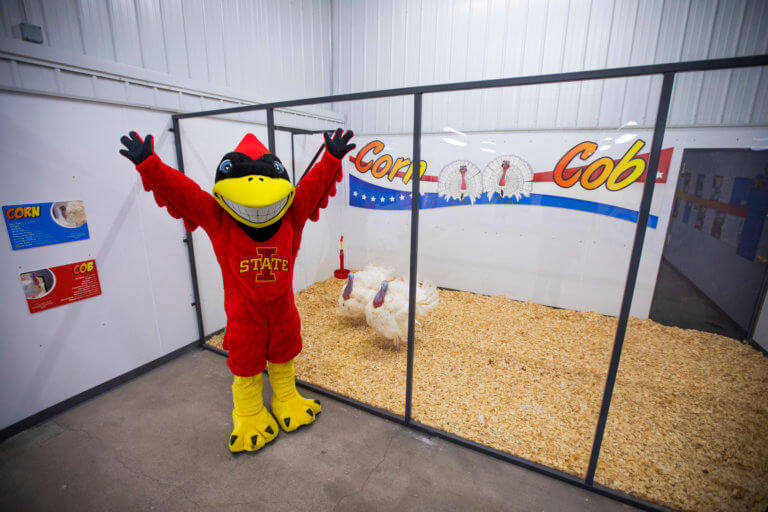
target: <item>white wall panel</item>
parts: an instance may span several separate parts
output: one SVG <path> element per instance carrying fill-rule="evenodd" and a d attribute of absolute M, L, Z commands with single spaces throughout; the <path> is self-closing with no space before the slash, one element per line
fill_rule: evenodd
<path fill-rule="evenodd" d="M 563 50 L 565 46 L 568 23 L 568 18 L 562 14 L 568 11 L 569 5 L 568 0 L 558 0 L 550 3 L 547 8 L 546 33 L 543 43 L 542 61 L 540 73 L 562 72 L 565 52 Z M 560 97 L 560 86 L 556 84 L 540 85 L 537 101 L 537 110 L 535 116 L 536 127 L 548 127 L 556 125 L 556 120 Z"/>
<path fill-rule="evenodd" d="M 182 5 L 185 39 L 190 73 L 188 77 L 202 81 L 210 81 L 208 70 L 206 43 L 204 35 L 205 31 L 204 13 L 202 0 L 187 0 Z"/>
<path fill-rule="evenodd" d="M 638 7 L 631 55 L 629 61 L 629 65 L 641 65 L 653 63 L 658 43 L 658 35 L 662 18 L 663 0 L 646 0 L 639 2 Z M 658 87 L 654 87 L 654 77 L 642 77 L 627 81 L 626 86 L 626 91 L 623 102 L 622 119 L 634 119 L 644 126 L 651 126 L 655 120 L 656 110 L 648 111 L 649 98 L 658 98 L 660 91 L 660 82 L 657 82 Z"/>
<path fill-rule="evenodd" d="M 334 25 L 339 44 L 333 49 L 336 60 L 335 94 L 400 86 L 462 81 L 757 54 L 768 52 L 768 3 L 758 0 L 471 0 L 448 2 L 429 0 L 401 0 L 382 6 L 378 0 L 331 0 Z M 659 96 L 661 77 L 646 77 L 642 79 L 574 83 L 424 96 L 424 129 L 428 132 L 461 125 L 467 130 L 494 129 L 613 128 L 630 119 L 647 128 L 653 125 L 658 104 L 648 100 Z M 679 75 L 669 122 L 671 126 L 745 125 L 759 124 L 762 115 L 753 111 L 758 98 L 759 70 L 741 70 L 707 74 Z M 360 132 L 403 133 L 402 99 L 392 99 L 386 116 L 382 104 L 374 113 L 363 107 L 338 107 Z"/>
<path fill-rule="evenodd" d="M 76 53 L 84 53 L 84 48 L 81 33 L 80 22 L 78 18 L 78 7 L 77 0 L 41 0 L 42 6 L 43 18 L 46 23 L 44 26 L 44 38 L 50 46 L 59 48 Z"/>
<path fill-rule="evenodd" d="M 223 64 L 226 71 L 226 84 L 232 86 L 240 86 L 244 85 L 243 78 L 242 52 L 249 52 L 249 47 L 243 45 L 242 40 L 245 31 L 244 31 L 241 23 L 233 23 L 234 20 L 240 20 L 244 13 L 244 6 L 236 0 L 228 0 L 223 3 L 223 15 L 221 21 L 221 27 L 224 58 Z"/>
<path fill-rule="evenodd" d="M 768 68 L 762 68 L 760 79 L 757 90 L 763 92 L 756 94 L 756 96 L 753 104 L 752 115 L 749 121 L 753 124 L 757 124 L 764 125 L 768 124 L 768 96 L 765 92 L 768 88 Z"/>
<path fill-rule="evenodd" d="M 21 63 L 16 67 L 20 78 L 23 82 L 30 83 L 35 83 L 39 89 L 44 91 L 53 92 L 57 90 L 55 76 L 36 66 L 33 66 L 25 63 Z"/>
<path fill-rule="evenodd" d="M 78 10 L 84 47 L 84 54 L 104 59 L 115 60 L 115 50 L 112 35 L 108 6 L 103 0 L 81 0 L 78 4 Z"/>
<path fill-rule="evenodd" d="M 597 69 L 607 67 L 608 51 L 610 44 L 610 33 L 614 8 L 614 2 L 607 0 L 593 0 L 590 10 L 590 16 L 588 24 L 588 35 L 583 69 Z M 599 126 L 600 107 L 604 85 L 604 81 L 581 82 L 581 92 L 579 100 L 579 108 L 576 126 Z"/>
<path fill-rule="evenodd" d="M 59 79 L 60 88 L 57 92 L 68 95 L 75 95 L 82 94 L 86 96 L 95 96 L 94 85 L 94 81 L 92 77 L 84 74 L 67 71 L 60 71 L 59 73 L 60 81 Z"/>
<path fill-rule="evenodd" d="M 226 56 L 224 42 L 225 33 L 223 15 L 222 3 L 215 0 L 203 0 L 203 23 L 204 27 L 203 38 L 207 55 L 208 73 L 208 80 L 212 83 L 220 85 L 228 85 L 227 75 Z M 234 18 L 229 18 L 237 13 L 227 13 L 228 21 L 227 25 L 228 31 L 231 27 L 233 37 L 237 37 L 237 24 Z M 197 37 L 194 33 L 191 37 Z"/>
<path fill-rule="evenodd" d="M 166 72 L 168 68 L 166 60 L 166 54 L 164 46 L 164 27 L 160 3 L 155 0 L 138 0 L 136 3 L 136 13 L 140 46 L 143 64 L 146 68 L 161 72 Z"/>
<path fill-rule="evenodd" d="M 689 11 L 682 51 L 680 60 L 687 61 L 707 58 L 711 40 L 717 4 L 715 0 L 692 1 Z M 688 126 L 695 124 L 696 105 L 699 101 L 703 79 L 703 73 L 687 73 L 676 76 L 676 87 L 672 97 L 672 104 L 669 115 L 669 124 Z"/>
<path fill-rule="evenodd" d="M 636 37 L 638 1 L 623 1 L 615 3 L 613 15 L 613 20 L 611 24 L 610 41 L 606 62 L 606 67 L 611 68 L 619 67 L 630 63 L 635 35 Z M 618 79 L 616 80 L 606 81 L 603 85 L 602 101 L 600 111 L 599 126 L 606 128 L 620 126 L 623 122 L 622 117 L 624 101 L 626 97 L 627 79 Z"/>
<path fill-rule="evenodd" d="M 0 276 L 0 321 L 4 332 L 0 340 L 3 364 L 0 373 L 0 429 L 148 362 L 197 339 L 197 329 L 182 224 L 157 207 L 150 194 L 144 193 L 133 165 L 118 154 L 119 138 L 129 125 L 158 134 L 155 149 L 162 158 L 172 162 L 174 152 L 167 114 L 139 109 L 2 92 L 0 98 L 0 156 L 9 169 L 25 169 L 5 176 L 0 191 L 2 205 L 79 199 L 84 201 L 90 236 L 87 240 L 13 251 L 5 234 L 0 246 L 5 271 Z M 100 295 L 30 315 L 18 277 L 20 272 L 81 261 L 95 257 L 102 289 Z M 40 156 L 34 165 L 27 165 L 34 154 Z M 67 120 L 67 129 L 61 129 L 62 120 Z"/>
<path fill-rule="evenodd" d="M 16 32 L 18 32 L 18 23 L 24 20 L 24 17 L 21 4 L 17 2 L 11 2 L 5 1 L 0 3 L 0 29 L 3 36 L 8 37 L 13 37 Z"/>
<path fill-rule="evenodd" d="M 744 21 L 746 1 L 735 1 L 718 5 L 718 14 L 713 31 L 709 54 L 709 58 L 718 58 L 731 56 L 736 54 L 738 40 L 730 34 L 738 34 Z M 705 74 L 703 81 L 699 104 L 696 110 L 696 122 L 702 124 L 720 124 L 723 115 L 727 94 L 722 93 L 728 90 L 732 69 Z"/>
<path fill-rule="evenodd" d="M 169 74 L 177 76 L 190 77 L 190 64 L 188 61 L 188 49 L 185 35 L 184 12 L 182 4 L 182 0 L 160 0 L 158 4 L 160 8 L 163 26 L 164 43 L 167 69 L 166 70 Z"/>
<path fill-rule="evenodd" d="M 541 73 L 543 61 L 543 47 L 546 36 L 547 11 L 549 3 L 538 5 L 530 5 L 526 21 L 526 28 L 522 42 L 523 47 L 521 75 L 533 75 Z M 535 122 L 538 104 L 538 93 L 540 86 L 536 85 L 521 88 L 518 108 L 516 114 L 518 127 L 522 129 L 535 127 Z"/>

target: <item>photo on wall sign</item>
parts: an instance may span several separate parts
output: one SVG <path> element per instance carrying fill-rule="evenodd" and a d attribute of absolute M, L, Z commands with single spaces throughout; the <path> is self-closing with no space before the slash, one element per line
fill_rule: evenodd
<path fill-rule="evenodd" d="M 48 269 L 40 269 L 34 271 L 22 273 L 20 277 L 26 298 L 29 299 L 38 299 L 48 294 L 53 288 L 55 284 L 55 279 L 53 273 Z"/>
<path fill-rule="evenodd" d="M 81 226 L 87 222 L 83 201 L 79 200 L 74 201 L 58 202 L 52 204 L 53 219 L 61 226 L 69 228 L 76 228 Z"/>

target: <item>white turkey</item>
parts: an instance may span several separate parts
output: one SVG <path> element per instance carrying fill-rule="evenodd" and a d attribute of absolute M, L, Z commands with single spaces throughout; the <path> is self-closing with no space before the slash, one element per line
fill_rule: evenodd
<path fill-rule="evenodd" d="M 409 298 L 409 290 L 408 283 L 400 280 L 388 281 L 384 280 L 370 303 L 366 304 L 365 315 L 367 322 L 377 333 L 390 341 L 394 349 L 398 350 L 403 342 L 407 341 Z M 438 303 L 438 292 L 436 286 L 428 281 L 417 284 L 416 293 L 416 320 L 421 318 Z"/>
<path fill-rule="evenodd" d="M 369 265 L 363 270 L 349 274 L 347 283 L 343 289 L 339 299 L 339 304 L 344 314 L 352 319 L 361 320 L 365 318 L 365 308 L 367 304 L 371 302 L 378 291 L 382 281 L 389 280 L 394 278 L 394 273 L 392 269 L 373 265 Z"/>

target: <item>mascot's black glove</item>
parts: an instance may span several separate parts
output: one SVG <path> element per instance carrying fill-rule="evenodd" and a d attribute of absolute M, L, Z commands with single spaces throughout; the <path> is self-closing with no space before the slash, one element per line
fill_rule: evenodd
<path fill-rule="evenodd" d="M 144 140 L 134 131 L 130 131 L 129 137 L 123 136 L 120 140 L 127 149 L 121 149 L 119 152 L 134 163 L 136 165 L 138 165 L 154 154 L 153 143 L 153 136 L 148 134 Z"/>
<path fill-rule="evenodd" d="M 352 131 L 348 131 L 342 135 L 342 129 L 338 128 L 331 138 L 330 132 L 325 132 L 324 134 L 326 149 L 331 155 L 338 159 L 342 159 L 342 157 L 357 146 L 354 144 L 348 144 L 349 141 L 354 135 Z"/>

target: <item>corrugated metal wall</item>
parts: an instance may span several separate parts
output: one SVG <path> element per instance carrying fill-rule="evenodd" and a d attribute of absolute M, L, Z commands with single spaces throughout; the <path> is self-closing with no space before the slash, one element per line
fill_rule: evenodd
<path fill-rule="evenodd" d="M 331 8 L 329 0 L 42 0 L 1 0 L 0 6 L 0 50 L 12 61 L 19 55 L 107 73 L 114 79 L 139 79 L 152 85 L 162 85 L 201 92 L 236 101 L 265 101 L 327 95 L 331 92 Z M 34 82 L 50 82 L 51 89 L 56 86 L 56 77 L 39 69 L 30 72 L 32 76 L 17 73 L 7 61 L 0 69 L 2 85 L 35 90 Z M 21 41 L 19 24 L 25 21 L 43 27 L 43 46 Z M 118 101 L 121 93 L 128 102 L 137 103 L 125 91 L 129 87 L 107 81 L 98 85 L 115 89 L 114 100 Z M 182 110 L 212 108 L 208 103 L 178 101 L 169 102 Z M 89 76 L 83 77 L 79 95 L 98 94 Z M 138 103 L 148 103 L 152 99 L 139 96 Z M 24 65 L 40 66 L 22 59 Z M 145 95 L 153 95 L 151 91 L 140 91 Z"/>
<path fill-rule="evenodd" d="M 334 26 L 335 93 L 426 84 L 516 76 L 768 53 L 768 3 L 764 0 L 458 0 L 331 0 Z M 547 129 L 554 128 L 616 128 L 631 120 L 648 127 L 654 122 L 661 77 L 640 78 L 433 95 L 424 98 L 424 129 L 437 132 L 447 126 L 463 130 Z M 669 125 L 683 126 L 768 124 L 768 72 L 765 68 L 678 75 Z M 411 101 L 395 100 L 338 105 L 364 133 L 409 132 L 412 126 Z"/>
<path fill-rule="evenodd" d="M 54 92 L 186 110 L 225 106 L 242 101 L 266 101 L 403 86 L 764 53 L 768 52 L 768 2 L 762 0 L 125 0 L 1 0 L 0 5 L 0 51 L 12 56 L 0 61 L 0 86 Z M 479 130 L 617 127 L 630 120 L 646 127 L 653 123 L 660 78 L 644 78 L 435 95 L 425 97 L 425 130 L 441 130 L 445 125 L 464 130 Z M 679 76 L 670 121 L 672 126 L 767 124 L 768 120 L 767 71 L 754 69 Z M 411 127 L 411 101 L 399 98 L 335 107 L 366 132 L 407 132 Z M 43 27 L 44 45 L 20 42 L 19 23 L 25 21 Z M 74 69 L 41 69 L 39 61 L 62 62 L 62 56 L 76 56 Z M 109 72 L 105 75 L 72 73 L 82 68 Z M 39 60 L 11 62 L 18 53 Z M 207 93 L 195 99 L 185 96 L 190 90 Z M 124 78 L 141 79 L 144 83 L 119 83 Z"/>

